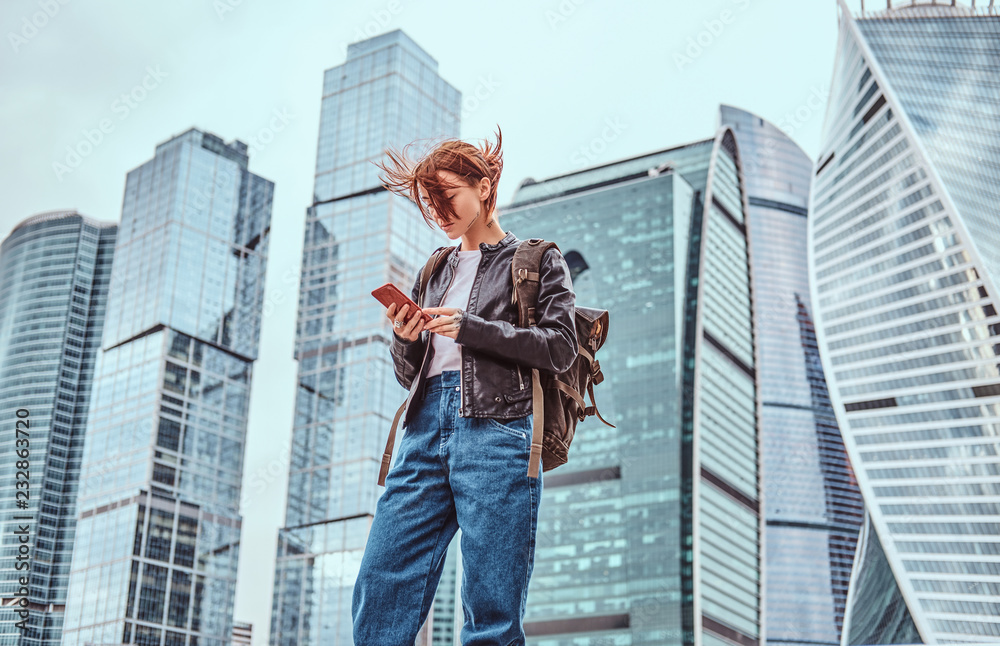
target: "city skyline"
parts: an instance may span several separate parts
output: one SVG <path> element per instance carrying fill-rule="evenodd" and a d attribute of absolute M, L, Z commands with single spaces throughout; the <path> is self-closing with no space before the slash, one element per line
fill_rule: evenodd
<path fill-rule="evenodd" d="M 462 5 L 443 3 L 422 6 L 377 2 L 341 5 L 314 3 L 297 16 L 278 6 L 244 2 L 218 14 L 210 3 L 197 10 L 150 11 L 126 2 L 98 6 L 67 4 L 15 53 L 8 49 L 0 88 L 24 99 L 0 105 L 0 114 L 12 130 L 4 143 L 19 153 L 0 157 L 0 184 L 8 206 L 0 215 L 0 238 L 26 216 L 71 205 L 95 219 L 114 221 L 119 212 L 125 173 L 146 158 L 150 146 L 194 125 L 252 145 L 253 168 L 276 182 L 271 257 L 264 305 L 259 377 L 252 390 L 243 493 L 244 537 L 235 618 L 254 622 L 257 645 L 270 634 L 258 618 L 270 616 L 270 596 L 255 593 L 272 587 L 274 572 L 253 563 L 273 559 L 285 507 L 295 391 L 294 335 L 304 224 L 301 214 L 311 204 L 319 117 L 317 100 L 323 71 L 345 60 L 347 44 L 401 27 L 439 61 L 443 73 L 464 95 L 461 137 L 470 141 L 491 135 L 497 124 L 503 128 L 506 156 L 498 203 L 503 208 L 526 176 L 551 176 L 701 138 L 712 130 L 718 104 L 725 102 L 751 109 L 775 123 L 783 121 L 808 152 L 817 153 L 821 110 L 833 60 L 836 8 L 832 2 L 805 7 L 792 0 L 765 4 L 719 1 L 674 11 L 661 2 L 634 2 L 623 8 L 584 3 L 549 4 L 511 3 L 493 9 L 488 19 Z M 82 131 L 99 127 L 102 118 L 115 126 L 73 172 L 57 180 L 51 164 L 65 161 L 66 148 L 87 140 Z M 17 33 L 36 6 L 2 5 L 0 24 Z M 673 55 L 685 56 L 692 38 L 703 53 L 679 69 Z M 143 100 L 124 114 L 121 97 L 138 87 Z M 497 44 L 483 47 L 484 21 L 499 36 Z M 730 11 L 724 33 L 714 36 L 705 23 L 718 27 L 723 11 Z M 525 97 L 544 102 L 545 110 L 526 108 Z M 504 36 L 520 33 L 522 43 L 514 48 Z M 615 21 L 628 28 L 609 33 L 605 27 Z M 787 48 L 809 54 L 789 58 Z M 246 58 L 219 54 L 239 50 Z M 135 24 L 147 27 L 138 39 Z"/>
<path fill-rule="evenodd" d="M 278 168 L 292 150 L 305 151 L 305 167 L 313 166 L 315 147 L 292 145 L 292 138 L 310 140 L 315 144 L 317 125 L 315 110 L 285 109 L 273 101 L 262 111 L 248 108 L 249 117 L 234 112 L 236 128 L 251 135 L 240 138 L 224 125 L 207 128 L 226 138 L 247 141 L 264 166 L 255 170 L 276 179 L 281 200 L 281 224 L 274 236 L 275 249 L 280 245 L 279 264 L 272 271 L 264 306 L 265 337 L 272 340 L 262 350 L 260 365 L 263 372 L 275 379 L 271 386 L 256 386 L 252 397 L 250 418 L 251 432 L 258 440 L 253 452 L 248 452 L 243 503 L 253 522 L 261 521 L 269 514 L 275 518 L 281 513 L 264 507 L 279 508 L 283 500 L 289 455 L 287 443 L 274 443 L 274 428 L 286 434 L 291 428 L 295 365 L 290 361 L 295 312 L 295 289 L 298 282 L 300 258 L 295 256 L 296 244 L 301 245 L 301 213 L 311 202 L 304 196 L 302 176 L 286 182 L 261 168 Z M 509 163 L 501 189 L 500 207 L 508 206 L 515 187 L 529 175 L 543 177 L 626 159 L 676 141 L 690 141 L 700 138 L 712 128 L 692 128 L 693 117 L 687 117 L 676 126 L 688 135 L 678 137 L 661 125 L 655 134 L 651 134 L 650 120 L 616 119 L 612 110 L 597 108 L 589 116 L 589 126 L 576 129 L 573 134 L 555 128 L 555 154 L 528 153 L 533 150 L 526 137 L 507 125 L 506 115 L 524 108 L 510 107 L 505 92 L 516 83 L 513 76 L 491 78 L 488 72 L 482 76 L 463 68 L 461 89 L 465 98 L 484 96 L 473 109 L 463 105 L 463 113 L 474 126 L 460 133 L 464 139 L 473 140 L 489 135 L 494 123 L 500 123 L 504 130 Z M 27 191 L 19 186 L 9 190 L 15 197 L 13 204 L 0 218 L 0 237 L 4 237 L 13 225 L 32 214 L 61 207 L 51 202 L 78 178 L 87 177 L 92 187 L 76 193 L 84 196 L 78 204 L 82 211 L 100 220 L 113 222 L 113 217 L 104 217 L 86 204 L 111 204 L 113 199 L 95 196 L 95 191 L 121 196 L 121 171 L 114 182 L 94 182 L 94 167 L 107 165 L 105 156 L 114 148 L 113 161 L 127 157 L 128 148 L 120 143 L 122 139 L 134 139 L 136 147 L 147 149 L 153 143 L 168 139 L 171 133 L 155 131 L 148 123 L 158 120 L 163 123 L 161 107 L 153 108 L 153 100 L 164 93 L 181 92 L 167 89 L 179 75 L 174 69 L 138 66 L 135 81 L 147 91 L 146 97 L 132 108 L 127 120 L 118 121 L 129 101 L 123 101 L 110 108 L 115 96 L 93 110 L 73 129 L 63 131 L 65 141 L 53 142 L 45 149 L 53 151 L 41 166 L 48 182 L 59 190 L 25 198 Z M 688 74 L 701 73 L 720 64 L 714 57 L 745 37 L 752 11 L 766 11 L 755 3 L 720 3 L 689 17 L 679 35 L 664 50 L 667 70 Z M 821 75 L 826 83 L 814 86 L 803 83 L 782 108 L 760 111 L 772 122 L 782 124 L 796 140 L 813 138 L 813 142 L 803 145 L 818 154 L 819 146 L 818 122 L 826 100 L 823 88 L 829 85 L 831 63 Z M 337 32 L 347 38 L 341 43 L 345 48 L 350 37 L 360 34 L 367 37 L 390 32 L 397 27 L 408 29 L 409 7 L 390 2 L 386 5 L 372 4 L 353 14 L 357 19 Z M 87 138 L 82 131 L 96 126 L 100 130 L 101 118 L 93 117 L 110 117 L 114 126 L 100 144 L 92 144 L 95 153 L 86 156 L 80 167 L 60 176 L 47 162 L 64 162 L 62 144 L 74 146 Z M 569 16 L 558 13 L 558 6 L 540 8 L 535 12 L 548 35 L 554 40 L 580 24 L 589 25 L 593 19 L 586 16 L 588 5 L 574 4 Z M 63 7 L 60 14 L 51 17 L 52 24 L 18 46 L 13 62 L 22 61 L 34 51 L 47 51 L 46 39 L 65 27 L 56 26 L 59 22 L 71 20 L 70 7 Z M 431 55 L 450 65 L 456 65 L 459 58 L 452 44 L 443 39 L 414 37 Z M 209 12 L 209 17 L 223 30 L 231 30 L 241 11 L 247 11 L 249 7 L 232 3 L 220 13 Z M 675 55 L 686 56 L 687 37 L 695 38 L 704 33 L 710 34 L 700 54 L 689 62 L 676 59 Z M 259 608 L 270 604 L 253 603 L 254 611 L 247 610 L 241 615 L 238 594 L 236 619 L 254 619 L 258 640 L 266 636 L 265 623 L 259 620 Z M 342 62 L 344 53 L 326 49 L 310 63 L 321 71 Z M 746 100 L 730 97 L 725 101 L 717 101 L 705 114 L 710 115 L 720 103 L 731 103 L 758 113 L 758 105 L 748 97 L 765 98 L 763 93 L 752 95 L 742 88 Z M 180 111 L 174 122 L 173 132 L 204 125 L 201 119 L 189 119 Z M 818 20 L 826 29 L 836 22 L 833 9 L 827 6 Z M 260 554 L 273 558 L 273 536 L 261 541 Z M 303 93 L 314 104 L 319 85 L 313 80 Z M 18 14 L 7 21 L 15 32 L 20 23 Z M 809 115 L 801 121 L 785 118 L 797 112 Z M 285 185 L 298 187 L 294 194 L 281 195 Z M 717 20 L 724 30 L 714 36 L 711 26 Z M 245 583 L 247 591 L 260 585 L 260 579 Z M 832 61 L 834 40 L 828 40 L 826 46 Z M 721 11 L 730 11 L 734 21 L 723 20 Z M 141 157 L 133 156 L 126 166 L 130 169 Z M 20 203 L 37 203 L 38 207 L 16 207 Z M 559 17 L 554 19 L 545 13 L 554 9 Z M 145 134 L 135 137 L 132 127 Z M 278 525 L 262 523 L 263 528 L 277 527 Z M 16 177 L 15 173 L 3 173 L 7 177 Z M 819 33 L 832 33 L 836 30 L 827 29 Z M 562 119 L 545 121 L 550 125 Z M 553 147 L 546 144 L 542 152 Z M 421 21 L 420 28 L 429 29 Z M 122 89 L 130 90 L 127 82 Z"/>

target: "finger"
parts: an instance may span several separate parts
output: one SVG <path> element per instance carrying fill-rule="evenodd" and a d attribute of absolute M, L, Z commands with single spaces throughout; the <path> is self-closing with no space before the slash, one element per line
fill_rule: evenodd
<path fill-rule="evenodd" d="M 408 336 L 415 330 L 416 324 L 420 317 L 411 317 L 404 323 L 404 329 Z"/>
<path fill-rule="evenodd" d="M 400 307 L 393 318 L 404 324 L 407 322 L 407 309 L 409 308 L 409 304 L 404 304 L 401 308 Z"/>

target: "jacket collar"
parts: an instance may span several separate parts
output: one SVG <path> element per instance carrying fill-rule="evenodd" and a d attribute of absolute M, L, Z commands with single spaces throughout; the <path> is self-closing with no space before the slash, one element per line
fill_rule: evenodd
<path fill-rule="evenodd" d="M 480 243 L 478 248 L 484 253 L 493 253 L 511 245 L 518 240 L 514 234 L 508 231 L 503 239 L 494 244 Z M 454 267 L 458 264 L 458 253 L 450 253 L 449 264 Z M 453 247 L 456 252 L 461 248 L 461 241 L 457 246 Z"/>

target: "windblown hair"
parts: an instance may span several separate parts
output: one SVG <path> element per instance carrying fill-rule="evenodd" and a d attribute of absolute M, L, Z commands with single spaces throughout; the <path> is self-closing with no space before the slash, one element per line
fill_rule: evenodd
<path fill-rule="evenodd" d="M 453 221 L 456 215 L 444 193 L 447 189 L 457 187 L 440 179 L 436 173 L 442 170 L 454 172 L 468 186 L 475 186 L 485 177 L 490 180 L 491 188 L 485 202 L 486 214 L 492 213 L 497 202 L 497 189 L 503 166 L 501 145 L 503 136 L 498 125 L 496 145 L 491 147 L 485 139 L 481 148 L 454 138 L 444 140 L 418 161 L 413 162 L 408 159 L 408 152 L 415 142 L 406 145 L 401 152 L 386 148 L 385 153 L 389 159 L 389 163 L 372 162 L 384 172 L 378 177 L 386 189 L 398 195 L 408 198 L 416 204 L 426 222 L 433 228 L 435 223 L 428 211 L 428 206 L 420 199 L 419 186 L 427 192 L 430 204 L 446 223 Z"/>

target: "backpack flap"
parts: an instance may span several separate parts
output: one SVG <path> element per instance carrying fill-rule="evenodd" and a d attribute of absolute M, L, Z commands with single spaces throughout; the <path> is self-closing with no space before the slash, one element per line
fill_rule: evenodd
<path fill-rule="evenodd" d="M 597 352 L 603 345 L 606 340 L 609 323 L 609 314 L 607 310 L 596 309 L 577 306 L 576 311 L 577 336 L 580 344 L 579 348 L 581 353 L 587 358 L 591 366 L 591 379 L 593 384 L 600 384 L 604 379 L 599 362 L 595 357 Z"/>
<path fill-rule="evenodd" d="M 609 318 L 609 312 L 605 310 L 576 306 L 577 320 L 581 318 L 585 321 L 586 327 L 585 334 L 581 334 L 578 329 L 578 337 L 588 339 L 588 346 L 593 353 L 601 348 L 606 340 L 608 330 Z"/>

